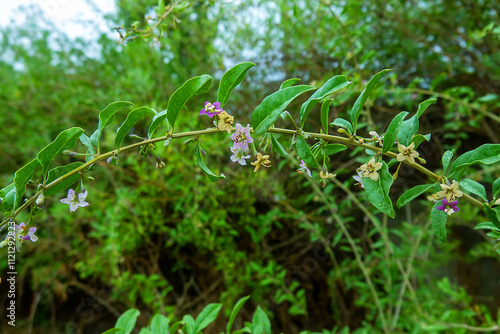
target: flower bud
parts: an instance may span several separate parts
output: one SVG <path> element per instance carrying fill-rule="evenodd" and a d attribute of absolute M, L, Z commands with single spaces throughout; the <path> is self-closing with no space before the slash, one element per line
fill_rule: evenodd
<path fill-rule="evenodd" d="M 36 205 L 38 205 L 38 206 L 43 204 L 45 199 L 45 195 L 44 197 L 43 193 L 41 193 L 36 200 Z"/>
<path fill-rule="evenodd" d="M 171 140 L 170 136 L 168 139 L 166 139 L 163 145 L 164 147 L 168 147 L 171 141 Z"/>
<path fill-rule="evenodd" d="M 156 163 L 156 167 L 157 169 L 161 169 L 165 167 L 165 163 L 162 161 Z"/>

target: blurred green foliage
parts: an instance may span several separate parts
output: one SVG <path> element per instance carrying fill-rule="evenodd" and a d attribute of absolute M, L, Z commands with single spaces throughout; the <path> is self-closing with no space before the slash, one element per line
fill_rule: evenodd
<path fill-rule="evenodd" d="M 225 315 L 241 296 L 251 295 L 232 329 L 241 329 L 259 303 L 270 316 L 274 332 L 297 333 L 306 330 L 333 333 L 382 333 L 382 323 L 371 291 L 354 260 L 353 250 L 332 218 L 334 213 L 342 215 L 376 289 L 377 299 L 392 332 L 436 332 L 443 329 L 465 334 L 468 329 L 458 325 L 491 326 L 498 322 L 499 264 L 483 232 L 472 229 L 481 217 L 477 208 L 463 204 L 459 215 L 451 216 L 449 244 L 440 243 L 429 228 L 427 202 L 421 201 L 398 211 L 394 220 L 376 213 L 350 177 L 365 159 L 345 150 L 329 163 L 340 183 L 322 188 L 323 197 L 295 171 L 297 162 L 273 156 L 273 167 L 258 174 L 229 162 L 229 140 L 224 133 L 199 139 L 208 155 L 205 159 L 210 168 L 222 171 L 228 178 L 212 184 L 195 165 L 191 147 L 174 140 L 167 149 L 158 144 L 157 153 L 165 159 L 165 169 L 154 169 L 155 159 L 145 160 L 135 153 L 120 157 L 120 166 L 100 164 L 92 175 L 96 181 L 87 185 L 89 207 L 72 213 L 54 197 L 46 198 L 45 213 L 37 216 L 39 241 L 25 248 L 17 257 L 19 299 L 23 306 L 18 309 L 18 328 L 33 328 L 33 332 L 93 333 L 113 327 L 117 317 L 130 307 L 142 310 L 137 323 L 144 326 L 154 313 L 165 313 L 172 321 L 188 314 L 197 315 L 208 303 L 223 302 Z M 321 84 L 333 75 L 347 75 L 353 85 L 335 96 L 329 118 L 345 117 L 368 78 L 385 67 L 394 69 L 388 80 L 373 91 L 358 127 L 362 131 L 385 131 L 389 120 L 404 109 L 414 113 L 422 100 L 436 96 L 439 102 L 421 117 L 421 133 L 432 133 L 432 140 L 419 148 L 431 169 L 439 169 L 443 150 L 454 148 L 462 152 L 487 142 L 498 143 L 500 95 L 499 1 L 310 1 L 298 0 L 276 1 L 255 0 L 232 3 L 197 1 L 177 12 L 155 44 L 153 35 L 119 43 L 105 34 L 96 41 L 74 40 L 58 31 L 44 29 L 34 15 L 26 26 L 2 28 L 0 67 L 0 157 L 0 184 L 9 184 L 13 172 L 30 160 L 63 129 L 80 125 L 89 135 L 97 126 L 98 112 L 111 102 L 123 99 L 163 111 L 171 94 L 188 78 L 207 73 L 218 79 L 226 69 L 243 60 L 257 63 L 224 107 L 243 124 L 250 122 L 250 113 L 265 95 L 278 89 L 283 80 L 297 76 L 305 84 Z M 210 121 L 197 115 L 205 100 L 214 101 L 217 93 L 213 90 L 192 100 L 175 125 L 178 131 L 210 128 Z M 157 1 L 117 1 L 118 11 L 114 24 L 127 26 L 153 13 Z M 425 183 L 414 171 L 402 168 L 393 191 L 399 194 L 413 185 Z M 469 175 L 490 182 L 498 175 L 498 165 Z M 320 129 L 319 106 L 313 109 L 304 129 Z M 115 129 L 105 129 L 103 146 L 112 149 Z M 206 332 L 221 332 L 225 326 L 220 318 Z M 138 123 L 133 133 L 146 136 L 147 123 Z M 298 102 L 287 109 L 298 120 Z M 0 268 L 4 273 L 7 262 L 1 253 Z M 68 163 L 79 159 L 60 157 L 59 162 Z M 2 306 L 6 298 L 0 286 Z M 116 119 L 126 118 L 123 110 Z"/>

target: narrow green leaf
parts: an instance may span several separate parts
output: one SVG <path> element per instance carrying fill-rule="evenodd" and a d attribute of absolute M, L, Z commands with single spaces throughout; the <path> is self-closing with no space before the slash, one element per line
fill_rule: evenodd
<path fill-rule="evenodd" d="M 292 86 L 296 83 L 300 81 L 302 79 L 296 78 L 292 78 L 287 80 L 282 83 L 279 90 L 281 90 Z"/>
<path fill-rule="evenodd" d="M 119 150 L 122 142 L 124 138 L 136 123 L 142 118 L 147 115 L 156 114 L 155 110 L 151 108 L 142 106 L 133 110 L 128 114 L 126 119 L 120 126 L 117 130 L 117 134 L 115 138 L 115 147 Z"/>
<path fill-rule="evenodd" d="M 416 198 L 428 190 L 432 188 L 437 186 L 437 184 L 433 183 L 435 184 L 430 184 L 418 185 L 408 190 L 399 197 L 396 204 L 398 208 L 398 209 L 402 207 Z"/>
<path fill-rule="evenodd" d="M 195 323 L 197 333 L 205 328 L 216 319 L 219 312 L 222 306 L 222 304 L 218 303 L 213 303 L 207 305 L 197 317 Z"/>
<path fill-rule="evenodd" d="M 220 81 L 219 88 L 217 96 L 217 101 L 221 103 L 221 109 L 227 101 L 232 90 L 242 82 L 250 68 L 256 64 L 249 62 L 245 62 L 235 66 L 226 72 L 222 77 Z"/>
<path fill-rule="evenodd" d="M 7 213 L 12 211 L 14 206 L 16 192 L 16 188 L 14 183 L 12 183 L 5 187 L 0 190 L 0 195 L 1 205 L 3 212 Z"/>
<path fill-rule="evenodd" d="M 82 144 L 87 147 L 87 154 L 89 154 L 85 157 L 86 161 L 87 162 L 93 159 L 95 154 L 97 153 L 96 148 L 89 137 L 87 135 L 83 134 L 81 135 L 80 135 L 79 139 Z"/>
<path fill-rule="evenodd" d="M 190 315 L 185 315 L 183 318 L 183 323 L 185 324 L 186 328 L 187 334 L 196 334 L 196 326 L 194 318 Z"/>
<path fill-rule="evenodd" d="M 379 175 L 379 180 L 376 182 L 367 177 L 362 178 L 363 183 L 368 199 L 372 204 L 376 208 L 385 214 L 394 219 L 394 211 L 391 200 L 389 196 L 390 188 L 393 182 L 392 175 L 389 173 L 387 164 L 382 161 L 383 167 L 378 171 Z"/>
<path fill-rule="evenodd" d="M 35 170 L 40 166 L 40 164 L 37 159 L 34 159 L 14 173 L 14 183 L 16 190 L 12 209 L 15 210 L 22 202 L 22 198 L 25 192 L 26 188 L 26 183 L 31 179 L 33 175 Z"/>
<path fill-rule="evenodd" d="M 221 173 L 220 176 L 215 175 L 206 165 L 202 158 L 201 149 L 200 145 L 196 143 L 194 151 L 198 166 L 205 172 L 211 181 L 217 181 L 225 178 L 225 175 Z"/>
<path fill-rule="evenodd" d="M 497 228 L 500 228 L 500 209 L 496 208 L 494 209 L 490 207 L 485 203 L 483 205 L 483 210 L 485 214 Z"/>
<path fill-rule="evenodd" d="M 287 157 L 288 153 L 286 151 L 283 147 L 275 137 L 274 134 L 271 134 L 271 136 L 272 146 L 275 151 L 279 153 L 279 155 L 283 157 Z"/>
<path fill-rule="evenodd" d="M 332 155 L 345 150 L 347 149 L 347 146 L 346 146 L 342 144 L 328 144 L 330 145 L 325 145 L 324 150 L 325 148 L 325 154 L 328 155 Z"/>
<path fill-rule="evenodd" d="M 445 174 L 451 160 L 454 154 L 454 150 L 447 150 L 443 155 L 442 160 L 443 170 L 443 174 Z"/>
<path fill-rule="evenodd" d="M 151 331 L 154 334 L 167 334 L 170 332 L 168 331 L 169 325 L 169 319 L 163 315 L 161 314 L 156 314 L 153 318 L 150 325 Z"/>
<path fill-rule="evenodd" d="M 176 333 L 179 328 L 183 323 L 182 321 L 179 321 L 175 323 L 170 327 L 169 333 Z"/>
<path fill-rule="evenodd" d="M 433 207 L 431 210 L 431 215 L 430 217 L 431 221 L 431 225 L 435 234 L 441 242 L 446 242 L 447 240 L 446 227 L 446 221 L 448 217 L 447 213 L 441 210 L 438 210 L 437 207 L 441 205 L 441 201 L 438 201 Z"/>
<path fill-rule="evenodd" d="M 420 103 L 416 114 L 417 118 L 420 118 L 423 113 L 427 110 L 430 105 L 434 104 L 437 100 L 438 99 L 429 99 Z"/>
<path fill-rule="evenodd" d="M 321 122 L 326 135 L 327 133 L 328 135 L 329 128 L 328 124 L 329 114 L 329 109 L 330 103 L 334 100 L 328 99 L 323 102 L 321 106 Z"/>
<path fill-rule="evenodd" d="M 303 127 L 306 119 L 308 115 L 312 109 L 319 101 L 338 90 L 339 90 L 349 85 L 350 83 L 345 76 L 340 75 L 331 78 L 321 87 L 301 106 L 300 113 L 300 126 Z"/>
<path fill-rule="evenodd" d="M 473 228 L 476 229 L 489 229 L 493 230 L 498 231 L 500 232 L 500 227 L 495 226 L 492 222 L 483 222 L 478 224 Z"/>
<path fill-rule="evenodd" d="M 460 183 L 460 188 L 465 191 L 474 194 L 478 196 L 485 201 L 487 201 L 486 191 L 484 186 L 481 184 L 473 180 L 469 179 L 463 179 Z"/>
<path fill-rule="evenodd" d="M 496 199 L 497 199 L 499 194 L 500 194 L 500 177 L 493 182 L 492 187 L 493 198 Z"/>
<path fill-rule="evenodd" d="M 262 135 L 273 125 L 280 115 L 288 105 L 290 103 L 298 96 L 308 91 L 316 89 L 315 87 L 304 85 L 299 85 L 286 88 L 273 93 L 265 98 L 255 109 L 252 114 L 252 125 L 257 135 Z"/>
<path fill-rule="evenodd" d="M 337 126 L 345 129 L 348 131 L 349 135 L 352 135 L 353 133 L 353 129 L 352 124 L 348 121 L 342 118 L 336 118 L 331 124 L 330 122 L 330 126 Z"/>
<path fill-rule="evenodd" d="M 388 69 L 384 69 L 373 76 L 367 84 L 365 88 L 359 96 L 349 113 L 351 121 L 354 129 L 353 133 L 356 133 L 358 119 L 360 115 L 362 108 L 364 105 L 370 94 L 385 73 L 386 73 L 392 70 Z"/>
<path fill-rule="evenodd" d="M 121 332 L 123 330 L 120 328 L 114 328 L 110 329 L 102 333 L 103 334 L 113 334 Z"/>
<path fill-rule="evenodd" d="M 164 121 L 165 121 L 167 113 L 167 111 L 166 109 L 161 112 L 158 113 L 154 116 L 148 129 L 148 138 L 151 139 L 156 128 Z M 168 127 L 170 128 L 169 124 Z"/>
<path fill-rule="evenodd" d="M 76 173 L 65 179 L 61 181 L 54 186 L 44 191 L 45 196 L 55 195 L 64 190 L 65 190 L 80 180 L 80 174 Z M 84 164 L 81 162 L 75 162 L 65 166 L 61 166 L 51 169 L 48 173 L 47 184 L 49 184 L 55 180 L 68 173 Z"/>
<path fill-rule="evenodd" d="M 456 171 L 475 164 L 492 164 L 500 161 L 500 144 L 484 144 L 473 150 L 467 152 L 458 157 L 453 163 L 450 170 L 450 174 L 452 174 Z"/>
<path fill-rule="evenodd" d="M 133 106 L 133 103 L 126 101 L 118 101 L 110 104 L 104 109 L 99 113 L 99 121 L 97 130 L 91 135 L 89 139 L 91 143 L 95 147 L 96 151 L 99 147 L 99 141 L 102 134 L 103 129 L 108 126 L 111 125 L 114 120 L 116 112 L 122 108 L 126 106 Z M 89 147 L 84 143 L 85 146 Z"/>
<path fill-rule="evenodd" d="M 309 167 L 314 168 L 318 168 L 318 164 L 311 150 L 305 140 L 302 136 L 298 136 L 297 140 L 296 145 L 297 152 L 299 156 Z"/>
<path fill-rule="evenodd" d="M 399 130 L 402 124 L 404 119 L 408 114 L 408 112 L 404 111 L 405 112 L 401 112 L 397 115 L 396 115 L 389 125 L 386 132 L 384 136 L 383 144 L 382 153 L 384 153 L 390 150 L 393 146 L 398 136 L 399 132 Z"/>
<path fill-rule="evenodd" d="M 85 131 L 81 128 L 77 127 L 73 127 L 65 130 L 61 132 L 53 142 L 48 145 L 37 154 L 37 159 L 42 167 L 42 175 L 45 182 L 47 173 L 51 163 L 55 157 L 65 150 L 69 150 L 73 149 L 79 136 Z"/>
<path fill-rule="evenodd" d="M 235 319 L 240 310 L 244 304 L 250 297 L 251 296 L 245 296 L 238 300 L 231 312 L 229 320 L 226 327 L 226 334 L 231 334 L 231 329 Z"/>
<path fill-rule="evenodd" d="M 431 137 L 431 135 L 430 133 L 425 135 L 417 134 L 414 136 L 412 141 L 415 143 L 415 151 L 423 141 L 429 141 Z"/>
<path fill-rule="evenodd" d="M 258 332 L 259 334 L 264 333 L 271 333 L 271 326 L 270 321 L 266 313 L 262 310 L 260 306 L 258 306 L 252 318 L 252 324 L 254 328 L 254 331 L 252 331 L 252 333 L 256 333 L 255 328 L 258 326 L 262 326 L 263 331 L 262 332 Z"/>
<path fill-rule="evenodd" d="M 130 309 L 122 314 L 117 320 L 116 325 L 115 323 L 115 328 L 121 328 L 123 329 L 121 331 L 116 333 L 123 334 L 130 334 L 134 328 L 136 323 L 136 320 L 140 313 L 140 311 L 136 309 Z"/>
<path fill-rule="evenodd" d="M 170 98 L 168 102 L 167 109 L 167 113 L 166 117 L 168 122 L 173 129 L 177 116 L 179 112 L 188 100 L 194 96 L 208 92 L 212 84 L 212 78 L 208 75 L 204 74 L 204 75 L 192 78 L 185 82 L 183 86 L 176 90 Z"/>
<path fill-rule="evenodd" d="M 164 14 L 165 10 L 165 5 L 164 0 L 158 0 L 158 13 L 160 16 Z"/>

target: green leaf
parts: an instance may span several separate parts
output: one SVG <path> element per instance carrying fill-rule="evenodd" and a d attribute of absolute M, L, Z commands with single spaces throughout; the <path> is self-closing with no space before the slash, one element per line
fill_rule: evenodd
<path fill-rule="evenodd" d="M 434 104 L 437 100 L 438 99 L 428 99 L 419 104 L 419 106 L 416 114 L 417 118 L 421 117 L 422 114 L 427 110 L 430 105 Z"/>
<path fill-rule="evenodd" d="M 431 225 L 435 234 L 441 242 L 446 242 L 447 240 L 446 227 L 446 221 L 448 217 L 447 213 L 441 210 L 438 210 L 437 207 L 441 205 L 441 201 L 437 201 L 431 210 L 431 215 L 430 217 L 431 221 Z"/>
<path fill-rule="evenodd" d="M 296 78 L 292 78 L 287 80 L 282 83 L 279 90 L 281 90 L 292 86 L 296 83 L 300 81 L 302 79 Z"/>
<path fill-rule="evenodd" d="M 349 135 L 352 135 L 353 131 L 353 129 L 352 124 L 348 121 L 342 118 L 336 118 L 331 124 L 330 122 L 330 126 L 337 126 L 345 129 L 348 131 Z"/>
<path fill-rule="evenodd" d="M 298 136 L 297 140 L 296 145 L 297 152 L 299 156 L 309 167 L 314 168 L 318 168 L 318 164 L 311 150 L 305 140 L 302 136 Z"/>
<path fill-rule="evenodd" d="M 483 210 L 485 214 L 491 221 L 496 227 L 500 228 L 500 209 L 496 208 L 494 209 L 490 207 L 485 203 L 483 205 Z"/>
<path fill-rule="evenodd" d="M 267 333 L 271 333 L 271 326 L 270 321 L 266 313 L 262 310 L 260 306 L 258 306 L 252 318 L 252 324 L 254 329 L 251 333 L 260 333 L 258 334 Z M 262 326 L 263 331 L 256 331 L 256 327 L 259 327 Z"/>
<path fill-rule="evenodd" d="M 85 131 L 81 128 L 77 127 L 73 127 L 65 130 L 61 132 L 53 142 L 48 145 L 37 154 L 37 159 L 42 167 L 42 173 L 44 181 L 46 180 L 47 172 L 49 168 L 51 163 L 55 157 L 65 150 L 69 150 L 73 149 L 79 136 Z"/>
<path fill-rule="evenodd" d="M 233 308 L 231 312 L 230 317 L 227 324 L 226 329 L 226 334 L 231 334 L 231 329 L 235 319 L 240 310 L 244 304 L 250 297 L 251 296 L 245 296 L 238 300 L 238 301 Z"/>
<path fill-rule="evenodd" d="M 115 138 L 115 145 L 118 150 L 120 149 L 122 142 L 124 138 L 136 123 L 142 118 L 147 115 L 156 114 L 155 110 L 151 108 L 142 106 L 133 110 L 128 114 L 126 119 L 117 130 L 117 134 Z"/>
<path fill-rule="evenodd" d="M 368 200 L 379 210 L 390 217 L 394 219 L 394 211 L 391 200 L 389 196 L 390 188 L 393 182 L 393 176 L 389 173 L 387 164 L 382 160 L 383 167 L 378 171 L 379 175 L 379 178 L 377 182 L 373 181 L 368 177 L 363 177 L 362 180 Z"/>
<path fill-rule="evenodd" d="M 151 139 L 156 128 L 164 121 L 165 121 L 167 113 L 167 111 L 166 109 L 161 112 L 158 113 L 154 116 L 148 129 L 148 138 Z M 169 124 L 168 127 L 170 128 Z"/>
<path fill-rule="evenodd" d="M 389 69 L 384 69 L 373 76 L 367 84 L 365 88 L 359 96 L 350 112 L 349 111 L 350 118 L 354 128 L 353 133 L 356 133 L 358 119 L 360 115 L 362 108 L 364 105 L 370 94 L 385 73 L 392 71 Z"/>
<path fill-rule="evenodd" d="M 188 100 L 194 96 L 208 92 L 212 84 L 212 78 L 208 75 L 204 74 L 204 75 L 195 77 L 190 79 L 184 83 L 185 84 L 175 91 L 168 101 L 166 118 L 168 122 L 173 129 L 177 116 L 179 112 Z"/>
<path fill-rule="evenodd" d="M 165 10 L 165 5 L 164 0 L 158 0 L 158 13 L 160 16 L 164 14 Z"/>
<path fill-rule="evenodd" d="M 493 182 L 492 187 L 493 198 L 496 199 L 497 199 L 499 194 L 500 194 L 500 177 Z"/>
<path fill-rule="evenodd" d="M 26 189 L 26 184 L 32 177 L 36 168 L 38 168 L 40 165 L 37 159 L 34 159 L 14 173 L 14 183 L 16 191 L 15 192 L 14 200 L 12 208 L 14 211 L 22 203 L 22 199 Z"/>
<path fill-rule="evenodd" d="M 443 170 L 443 174 L 445 174 L 451 160 L 454 154 L 454 150 L 447 150 L 443 155 L 442 160 Z"/>
<path fill-rule="evenodd" d="M 0 197 L 2 210 L 5 212 L 9 212 L 13 211 L 16 194 L 16 188 L 13 182 L 5 187 L 0 190 Z"/>
<path fill-rule="evenodd" d="M 249 62 L 245 62 L 235 66 L 226 72 L 222 77 L 220 81 L 219 88 L 217 96 L 217 101 L 221 103 L 221 109 L 227 101 L 232 90 L 242 82 L 250 68 L 256 64 Z"/>
<path fill-rule="evenodd" d="M 321 100 L 334 92 L 343 88 L 349 85 L 350 83 L 345 76 L 340 75 L 331 78 L 319 89 L 301 106 L 300 113 L 300 126 L 303 127 L 306 119 L 308 115 L 314 106 Z"/>
<path fill-rule="evenodd" d="M 150 326 L 152 334 L 169 334 L 168 328 L 169 326 L 169 319 L 163 315 L 161 314 L 156 314 L 153 318 L 151 322 L 151 326 Z"/>
<path fill-rule="evenodd" d="M 473 150 L 467 152 L 458 157 L 453 163 L 450 170 L 450 174 L 452 174 L 456 171 L 467 167 L 476 164 L 492 164 L 500 161 L 500 144 L 484 144 L 479 147 Z"/>
<path fill-rule="evenodd" d="M 99 147 L 99 141 L 102 134 L 103 129 L 108 126 L 111 125 L 114 120 L 116 112 L 122 108 L 126 106 L 133 106 L 133 103 L 126 101 L 118 101 L 110 104 L 104 109 L 99 113 L 99 118 L 98 129 L 91 135 L 89 139 L 91 143 L 95 148 L 97 150 Z M 89 147 L 84 143 L 85 146 Z"/>
<path fill-rule="evenodd" d="M 204 329 L 205 328 L 216 319 L 219 312 L 222 306 L 222 304 L 218 303 L 213 303 L 207 305 L 197 317 L 195 322 L 196 332 L 198 332 Z"/>
<path fill-rule="evenodd" d="M 207 175 L 211 181 L 217 181 L 225 178 L 225 175 L 221 173 L 220 176 L 215 175 L 206 165 L 202 158 L 201 150 L 201 146 L 197 143 L 195 146 L 194 152 L 198 165 Z"/>
<path fill-rule="evenodd" d="M 415 144 L 415 150 L 418 148 L 421 143 L 425 140 L 425 141 L 429 141 L 431 137 L 431 135 L 430 133 L 425 135 L 418 134 L 413 137 L 413 141 Z"/>
<path fill-rule="evenodd" d="M 120 328 L 114 328 L 110 329 L 102 333 L 103 334 L 113 334 L 121 332 L 123 330 Z"/>
<path fill-rule="evenodd" d="M 140 311 L 136 309 L 130 309 L 121 315 L 117 320 L 116 325 L 115 323 L 115 328 L 119 328 L 123 329 L 121 331 L 116 333 L 123 334 L 130 334 L 134 328 L 136 323 L 136 320 L 140 313 Z"/>
<path fill-rule="evenodd" d="M 80 141 L 83 145 L 87 147 L 87 152 L 85 153 L 89 154 L 85 157 L 86 161 L 87 162 L 93 159 L 95 154 L 97 153 L 96 148 L 93 143 L 92 143 L 90 138 L 86 135 L 85 134 L 81 134 L 79 138 Z"/>
<path fill-rule="evenodd" d="M 399 132 L 399 130 L 402 124 L 404 119 L 408 114 L 408 112 L 404 111 L 405 112 L 401 112 L 397 115 L 396 115 L 389 125 L 386 132 L 384 136 L 383 144 L 382 153 L 384 153 L 390 150 L 393 146 L 398 136 Z"/>
<path fill-rule="evenodd" d="M 398 208 L 398 209 L 402 207 L 416 198 L 428 190 L 432 188 L 437 186 L 437 184 L 425 184 L 423 185 L 418 185 L 406 191 L 399 197 L 396 204 Z"/>
<path fill-rule="evenodd" d="M 500 232 L 500 227 L 495 226 L 492 222 L 483 222 L 478 224 L 473 228 L 476 229 L 489 229 L 493 230 L 498 231 Z"/>
<path fill-rule="evenodd" d="M 194 318 L 190 315 L 185 315 L 183 318 L 183 323 L 185 324 L 186 328 L 187 334 L 196 334 L 196 326 Z"/>
<path fill-rule="evenodd" d="M 44 191 L 44 195 L 48 196 L 55 195 L 60 192 L 68 188 L 72 185 L 80 180 L 80 174 L 76 173 L 67 178 L 64 179 L 52 187 Z M 55 180 L 68 173 L 83 165 L 83 162 L 75 162 L 65 166 L 61 166 L 51 169 L 48 173 L 47 184 L 49 184 Z"/>
<path fill-rule="evenodd" d="M 328 124 L 329 114 L 329 107 L 330 103 L 334 100 L 328 99 L 323 102 L 321 106 L 321 122 L 326 134 L 328 134 L 329 128 Z"/>
<path fill-rule="evenodd" d="M 183 321 L 179 321 L 175 323 L 170 327 L 169 333 L 176 333 L 178 329 L 183 323 Z M 192 320 L 192 317 L 191 318 Z M 194 319 L 193 320 L 194 322 Z"/>
<path fill-rule="evenodd" d="M 281 144 L 279 142 L 275 137 L 274 134 L 271 134 L 271 138 L 272 146 L 275 151 L 279 153 L 279 155 L 283 157 L 287 157 L 288 155 L 288 154 Z"/>
<path fill-rule="evenodd" d="M 486 191 L 484 186 L 481 184 L 473 180 L 469 179 L 463 179 L 460 183 L 460 187 L 467 192 L 474 194 L 478 196 L 485 201 L 487 201 Z"/>
<path fill-rule="evenodd" d="M 252 125 L 257 135 L 262 135 L 273 125 L 280 115 L 288 105 L 290 103 L 298 96 L 308 91 L 316 89 L 315 87 L 304 85 L 299 85 L 286 88 L 273 93 L 265 98 L 255 109 L 252 114 Z"/>
<path fill-rule="evenodd" d="M 345 150 L 347 149 L 347 146 L 346 146 L 342 144 L 328 144 L 330 145 L 325 145 L 324 149 L 326 155 L 332 155 Z"/>

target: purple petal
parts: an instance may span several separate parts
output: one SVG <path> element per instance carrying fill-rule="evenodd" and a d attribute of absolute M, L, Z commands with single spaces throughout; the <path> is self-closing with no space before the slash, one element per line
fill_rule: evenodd
<path fill-rule="evenodd" d="M 221 103 L 219 102 L 215 102 L 212 104 L 216 109 L 220 109 L 221 105 Z"/>
<path fill-rule="evenodd" d="M 312 177 L 311 171 L 307 168 L 305 168 L 306 172 L 309 177 Z"/>
<path fill-rule="evenodd" d="M 206 110 L 207 105 L 211 103 L 208 101 L 207 100 L 204 104 Z"/>
<path fill-rule="evenodd" d="M 75 191 L 73 189 L 69 189 L 67 198 L 71 200 L 74 199 L 75 195 Z"/>
<path fill-rule="evenodd" d="M 441 206 L 437 206 L 436 209 L 443 211 L 445 210 L 446 205 L 439 205 Z"/>
<path fill-rule="evenodd" d="M 87 191 L 84 192 L 79 194 L 78 197 L 79 201 L 81 202 L 85 200 L 87 196 Z"/>

